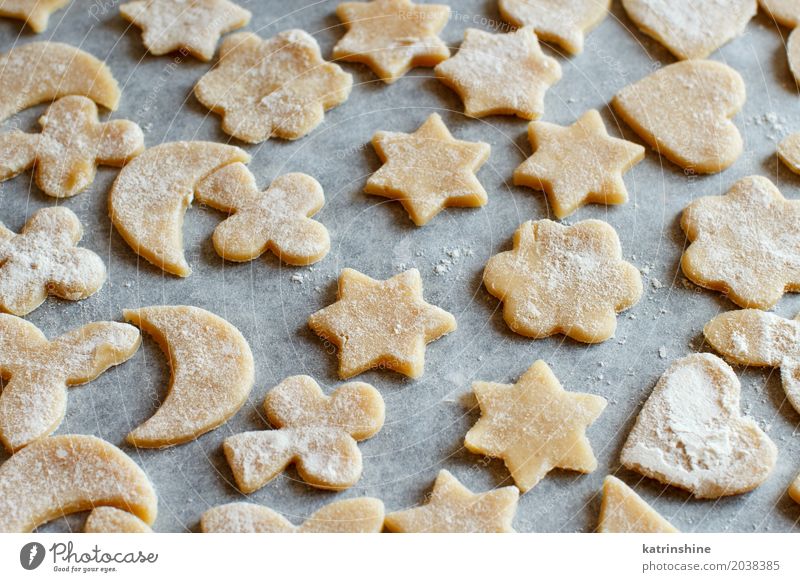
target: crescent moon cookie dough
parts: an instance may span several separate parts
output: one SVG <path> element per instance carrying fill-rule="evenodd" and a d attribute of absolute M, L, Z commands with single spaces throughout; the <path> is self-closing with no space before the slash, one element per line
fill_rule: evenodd
<path fill-rule="evenodd" d="M 245 502 L 235 502 L 211 508 L 202 515 L 200 522 L 201 532 L 206 533 L 380 533 L 384 525 L 384 505 L 379 499 L 366 497 L 334 501 L 316 511 L 299 526 L 295 526 L 280 514 L 264 506 Z"/>
<path fill-rule="evenodd" d="M 621 461 L 624 466 L 663 483 L 679 487 L 688 491 L 698 498 L 717 498 L 746 492 L 756 488 L 766 480 L 775 465 L 777 454 L 776 446 L 754 421 L 740 414 L 740 383 L 730 366 L 716 356 L 704 353 L 691 355 L 675 361 L 660 378 L 651 395 L 645 403 L 622 450 Z"/>
<path fill-rule="evenodd" d="M 144 136 L 138 125 L 128 120 L 115 120 L 99 123 L 97 107 L 92 100 L 81 96 L 67 96 L 53 103 L 39 121 L 43 131 L 39 134 L 29 134 L 17 130 L 0 134 L 0 181 L 7 180 L 34 166 L 36 183 L 46 195 L 61 198 L 71 197 L 81 192 L 93 183 L 97 164 L 122 166 L 144 150 Z"/>
<path fill-rule="evenodd" d="M 415 4 L 407 0 L 373 0 L 369 2 L 341 2 L 335 12 L 348 31 L 333 48 L 333 59 L 366 64 L 383 82 L 392 83 L 415 67 L 432 67 L 449 57 L 449 48 L 438 36 L 449 20 L 450 6 L 439 4 Z"/>
<path fill-rule="evenodd" d="M 597 468 L 597 461 L 584 431 L 600 416 L 608 403 L 604 398 L 592 394 L 567 392 L 544 361 L 538 360 L 513 385 L 485 382 L 474 382 L 473 389 L 481 409 L 481 417 L 465 436 L 465 447 L 473 453 L 502 459 L 520 491 L 524 493 L 531 489 L 555 467 L 589 474 Z"/>
<path fill-rule="evenodd" d="M 62 207 L 51 207 L 38 210 L 30 217 L 19 234 L 15 234 L 0 223 L 0 311 L 22 316 L 31 312 L 41 305 L 50 294 L 71 301 L 82 300 L 96 293 L 102 286 L 106 278 L 106 269 L 100 257 L 93 252 L 76 246 L 83 234 L 83 229 L 76 215 L 69 209 Z"/>
<path fill-rule="evenodd" d="M 793 173 L 800 174 L 800 132 L 789 135 L 779 143 L 777 150 L 777 156 Z"/>
<path fill-rule="evenodd" d="M 564 218 L 587 203 L 621 204 L 627 202 L 628 194 L 622 175 L 645 157 L 644 147 L 622 139 L 610 137 L 597 110 L 588 110 L 572 126 L 564 127 L 545 122 L 533 122 L 529 124 L 528 134 L 534 153 L 514 171 L 514 184 L 545 191 L 554 213 L 558 218 Z"/>
<path fill-rule="evenodd" d="M 238 487 L 244 493 L 250 493 L 259 489 L 286 469 L 287 465 L 294 464 L 300 477 L 313 487 L 336 490 L 349 488 L 358 481 L 362 472 L 362 457 L 356 442 L 370 438 L 380 431 L 384 423 L 385 409 L 384 402 L 378 391 L 369 384 L 357 382 L 345 383 L 327 397 L 313 378 L 306 376 L 292 376 L 280 383 L 267 394 L 263 405 L 267 420 L 275 430 L 245 432 L 229 437 L 223 442 L 223 449 Z"/>
<path fill-rule="evenodd" d="M 67 407 L 67 388 L 90 382 L 111 367 L 126 361 L 139 349 L 141 335 L 133 326 L 112 322 L 95 322 L 75 329 L 51 341 L 33 324 L 13 315 L 0 314 L 0 377 L 7 383 L 0 395 L 0 440 L 7 449 L 12 452 L 54 432 L 61 423 Z"/>
<path fill-rule="evenodd" d="M 216 227 L 213 236 L 214 248 L 223 259 L 233 261 L 248 261 L 256 258 L 268 250 L 290 265 L 308 265 L 320 260 L 330 251 L 330 239 L 327 229 L 320 223 L 310 218 L 321 209 L 324 203 L 323 187 L 313 178 L 303 173 L 289 173 L 276 178 L 265 191 L 259 192 L 253 175 L 244 164 L 238 162 L 220 168 L 198 185 L 196 195 L 198 201 L 229 214 L 228 218 Z"/>
<path fill-rule="evenodd" d="M 750 176 L 737 181 L 726 195 L 699 198 L 686 207 L 682 214 L 681 225 L 691 243 L 682 256 L 681 265 L 686 276 L 697 285 L 727 293 L 730 300 L 742 307 L 770 309 L 776 305 L 786 291 L 800 291 L 800 201 L 785 199 L 772 182 L 762 176 Z"/>
<path fill-rule="evenodd" d="M 411 269 L 383 281 L 373 279 L 355 270 L 347 268 L 341 271 L 338 283 L 337 302 L 309 316 L 308 323 L 311 329 L 324 340 L 336 346 L 339 352 L 339 377 L 346 379 L 376 367 L 389 369 L 412 378 L 419 378 L 424 373 L 425 345 L 457 329 L 454 315 L 426 302 L 423 297 L 422 280 L 418 269 Z"/>
<path fill-rule="evenodd" d="M 746 100 L 745 84 L 739 73 L 723 63 L 706 60 L 688 60 L 666 66 L 621 90 L 611 101 L 615 111 L 641 138 L 660 154 L 685 169 L 704 174 L 717 173 L 732 165 L 743 152 L 743 140 L 731 118 L 741 110 Z"/>
<path fill-rule="evenodd" d="M 120 449 L 99 438 L 86 435 L 59 435 L 38 440 L 15 454 L 0 467 L 0 532 L 13 533 L 26 533 L 51 520 L 73 513 L 92 509 L 102 506 L 112 506 L 132 514 L 148 525 L 152 525 L 157 515 L 157 499 L 153 487 L 144 471 Z"/>
<path fill-rule="evenodd" d="M 698 2 L 694 0 L 623 0 L 622 3 L 628 15 L 641 31 L 653 38 L 667 48 L 677 59 L 700 59 L 705 58 L 732 39 L 740 35 L 757 11 L 757 0 L 718 0 Z"/>
<path fill-rule="evenodd" d="M 154 533 L 149 525 L 133 514 L 111 506 L 93 508 L 86 521 L 84 527 L 84 533 Z"/>
<path fill-rule="evenodd" d="M 617 478 L 609 475 L 605 479 L 603 485 L 603 495 L 597 533 L 679 533 L 677 529 L 659 514 L 627 485 Z"/>
<path fill-rule="evenodd" d="M 472 28 L 467 29 L 458 52 L 455 56 L 437 65 L 434 69 L 438 79 L 458 93 L 465 105 L 465 115 L 472 117 L 482 117 L 490 115 L 514 115 L 531 120 L 539 118 L 544 112 L 544 99 L 546 91 L 561 79 L 562 73 L 558 60 L 544 55 L 532 27 L 525 27 L 507 34 L 495 34 Z"/>
<path fill-rule="evenodd" d="M 398 200 L 417 226 L 423 226 L 446 207 L 479 207 L 485 205 L 488 199 L 485 191 L 475 174 L 489 158 L 490 146 L 483 142 L 469 142 L 455 139 L 449 131 L 438 114 L 434 113 L 412 134 L 380 131 L 373 136 L 371 143 L 383 164 L 368 180 L 365 187 L 366 193 Z"/>
<path fill-rule="evenodd" d="M 323 121 L 324 112 L 345 102 L 352 87 L 352 76 L 335 64 L 323 60 L 316 40 L 303 30 L 293 29 L 282 32 L 267 40 L 248 32 L 237 33 L 228 37 L 222 42 L 219 61 L 213 69 L 201 77 L 194 89 L 197 99 L 208 108 L 222 117 L 222 128 L 225 133 L 249 143 L 260 143 L 272 137 L 295 140 L 309 133 Z"/>
<path fill-rule="evenodd" d="M 541 338 L 560 333 L 585 343 L 598 343 L 613 337 L 616 329 L 616 315 L 638 303 L 643 291 L 640 273 L 633 265 L 623 260 L 619 239 L 613 227 L 600 220 L 586 220 L 567 227 L 549 220 L 523 222 L 513 236 L 513 250 L 494 255 L 486 264 L 483 279 L 488 292 L 503 302 L 503 318 L 515 333 L 534 338 Z"/>
<path fill-rule="evenodd" d="M 142 29 L 142 39 L 149 52 L 155 55 L 163 55 L 183 48 L 199 60 L 208 61 L 213 57 L 218 41 L 222 35 L 247 25 L 251 17 L 251 12 L 228 0 L 137 0 L 121 4 L 119 8 L 122 17 Z"/>
<path fill-rule="evenodd" d="M 4 17 L 24 20 L 34 33 L 40 33 L 47 29 L 50 15 L 65 6 L 71 0 L 2 0 L 0 3 L 0 17 Z"/>
<path fill-rule="evenodd" d="M 612 0 L 499 0 L 498 4 L 501 15 L 508 22 L 516 27 L 530 26 L 534 28 L 538 36 L 546 42 L 557 44 L 569 53 L 575 56 L 583 51 L 585 34 L 598 25 L 606 18 Z"/>
<path fill-rule="evenodd" d="M 128 434 L 126 441 L 138 448 L 160 448 L 185 443 L 215 429 L 229 420 L 244 404 L 254 384 L 254 361 L 249 345 L 238 329 L 221 317 L 200 308 L 189 306 L 152 306 L 123 312 L 125 319 L 150 334 L 168 358 L 171 369 L 171 380 L 168 394 L 155 414 Z"/>

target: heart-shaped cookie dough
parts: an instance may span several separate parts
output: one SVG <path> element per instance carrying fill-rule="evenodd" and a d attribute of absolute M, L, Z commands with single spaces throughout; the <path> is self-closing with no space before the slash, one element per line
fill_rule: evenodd
<path fill-rule="evenodd" d="M 777 454 L 777 447 L 752 419 L 740 415 L 740 384 L 732 369 L 722 359 L 710 354 L 694 354 L 674 362 L 662 376 L 640 413 L 621 453 L 621 461 L 624 466 L 665 483 L 686 489 L 699 498 L 716 498 L 750 491 L 764 482 L 775 465 Z"/>
<path fill-rule="evenodd" d="M 730 119 L 743 107 L 746 99 L 745 83 L 739 73 L 725 64 L 707 60 L 690 60 L 669 65 L 626 87 L 615 96 L 612 103 L 617 113 L 654 149 L 681 167 L 700 173 L 716 173 L 730 166 L 742 153 L 743 141 L 737 128 Z"/>

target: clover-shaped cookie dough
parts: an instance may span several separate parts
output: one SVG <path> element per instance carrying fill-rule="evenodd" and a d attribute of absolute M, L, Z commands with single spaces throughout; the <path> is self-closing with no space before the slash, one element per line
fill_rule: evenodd
<path fill-rule="evenodd" d="M 603 486 L 603 495 L 597 532 L 602 533 L 678 533 L 677 529 L 659 514 L 627 485 L 615 477 L 609 475 L 605 478 Z"/>
<path fill-rule="evenodd" d="M 770 309 L 779 301 L 786 291 L 800 291 L 800 201 L 786 200 L 769 179 L 759 176 L 753 176 L 737 181 L 726 195 L 703 197 L 693 202 L 682 212 L 681 225 L 691 243 L 683 254 L 681 265 L 686 276 L 697 285 L 727 293 L 730 300 L 742 307 Z"/>
<path fill-rule="evenodd" d="M 789 135 L 779 143 L 777 150 L 777 154 L 780 159 L 793 173 L 800 174 L 800 132 Z"/>
<path fill-rule="evenodd" d="M 449 471 L 441 470 L 436 479 L 428 503 L 415 508 L 386 514 L 385 525 L 389 531 L 401 533 L 511 533 L 515 531 L 512 524 L 518 506 L 519 490 L 513 486 L 508 486 L 482 493 L 474 494 L 457 480 Z"/>
<path fill-rule="evenodd" d="M 608 13 L 611 0 L 499 0 L 499 10 L 505 20 L 517 27 L 532 26 L 541 40 L 559 45 L 572 55 L 582 53 L 584 45 L 584 35 L 600 23 Z"/>
<path fill-rule="evenodd" d="M 621 118 L 645 141 L 659 153 L 678 165 L 693 172 L 708 174 L 719 172 L 733 164 L 743 151 L 743 140 L 731 118 L 740 111 L 746 100 L 745 83 L 737 71 L 722 63 L 706 60 L 687 60 L 667 66 L 624 88 L 613 98 L 612 105 Z"/>
<path fill-rule="evenodd" d="M 514 234 L 513 250 L 500 253 L 489 260 L 484 272 L 484 282 L 489 292 L 503 302 L 503 317 L 513 331 L 528 337 L 541 338 L 560 333 L 582 342 L 595 343 L 605 341 L 614 335 L 616 328 L 616 314 L 636 304 L 643 292 L 640 272 L 632 265 L 623 260 L 619 239 L 613 227 L 600 220 L 586 220 L 570 226 L 564 226 L 549 220 L 523 223 Z"/>
<path fill-rule="evenodd" d="M 354 382 L 342 385 L 329 396 L 324 394 L 316 381 L 307 376 L 291 376 L 267 393 L 264 404 L 267 421 L 277 430 L 255 431 L 237 434 L 226 439 L 223 445 L 225 455 L 239 489 L 246 494 L 256 491 L 285 470 L 288 465 L 295 464 L 299 476 L 310 485 L 323 489 L 343 489 L 353 486 L 362 474 L 362 456 L 356 442 L 370 438 L 379 432 L 383 425 L 385 413 L 384 401 L 376 389 L 365 383 Z"/>
<path fill-rule="evenodd" d="M 423 226 L 446 207 L 480 207 L 487 203 L 487 194 L 475 175 L 490 155 L 490 146 L 482 142 L 470 142 L 454 139 L 439 115 L 434 113 L 412 134 L 381 131 L 373 135 L 372 144 L 383 164 L 367 181 L 365 192 L 399 201 L 417 226 Z"/>
<path fill-rule="evenodd" d="M 154 533 L 149 525 L 137 516 L 133 514 L 111 506 L 104 506 L 93 509 L 89 515 L 84 525 L 84 533 Z"/>
<path fill-rule="evenodd" d="M 449 50 L 446 44 L 437 36 L 446 25 L 450 15 L 450 7 L 438 4 L 415 4 L 407 0 L 373 0 L 369 2 L 344 2 L 338 5 L 336 14 L 348 30 L 334 47 L 333 58 L 367 65 L 385 83 L 392 83 L 414 67 L 431 67 L 448 58 Z"/>
<path fill-rule="evenodd" d="M 242 32 L 226 37 L 221 46 L 220 59 L 215 68 L 201 77 L 194 89 L 197 99 L 212 111 L 222 116 L 222 130 L 229 134 L 248 143 L 260 143 L 274 136 L 291 140 L 300 138 L 312 131 L 323 120 L 324 112 L 346 101 L 352 86 L 352 77 L 337 65 L 323 60 L 316 40 L 303 30 L 292 29 L 265 40 L 252 33 Z"/>
<path fill-rule="evenodd" d="M 330 239 L 327 229 L 320 223 L 310 218 L 324 205 L 323 187 L 313 178 L 303 173 L 289 173 L 276 178 L 265 191 L 259 192 L 253 175 L 242 162 L 221 167 L 199 184 L 195 196 L 198 201 L 230 214 L 214 231 L 213 240 L 215 249 L 220 256 L 229 261 L 249 261 L 269 250 L 285 262 L 294 265 L 307 265 L 321 260 L 330 250 Z"/>
<path fill-rule="evenodd" d="M 0 181 L 4 181 L 34 166 L 36 183 L 42 191 L 51 196 L 61 198 L 71 197 L 86 189 L 94 181 L 97 164 L 121 166 L 144 150 L 144 139 L 142 131 L 137 124 L 127 120 L 116 120 L 99 123 L 97 107 L 90 99 L 80 96 L 69 96 L 60 99 L 51 105 L 46 114 L 38 119 L 43 131 L 39 134 L 32 134 L 16 131 L 0 134 Z"/>
<path fill-rule="evenodd" d="M 140 344 L 140 335 L 137 329 L 130 325 L 112 322 L 95 322 L 73 330 L 51 341 L 34 325 L 16 316 L 0 313 L 0 375 L 7 383 L 0 396 L 0 440 L 9 451 L 16 451 L 31 442 L 54 432 L 63 419 L 67 404 L 67 388 L 92 381 L 109 368 L 127 360 L 136 352 Z"/>
<path fill-rule="evenodd" d="M 106 278 L 106 269 L 100 257 L 91 251 L 76 246 L 83 233 L 82 227 L 77 217 L 71 210 L 61 207 L 52 207 L 39 210 L 29 219 L 19 234 L 15 234 L 0 223 L 0 311 L 22 316 L 31 312 L 44 302 L 49 294 L 68 300 L 76 301 L 89 297 L 101 288 Z"/>
<path fill-rule="evenodd" d="M 597 462 L 585 433 L 586 429 L 598 418 L 607 405 L 605 398 L 590 394 L 565 391 L 547 364 L 539 359 L 513 385 L 485 382 L 474 382 L 473 389 L 483 415 L 465 436 L 465 447 L 474 453 L 503 459 L 517 487 L 524 493 L 531 489 L 554 468 L 568 469 L 588 474 L 596 469 Z"/>
<path fill-rule="evenodd" d="M 528 133 L 534 153 L 514 171 L 514 183 L 545 191 L 556 217 L 564 218 L 587 203 L 623 204 L 628 200 L 628 194 L 622 176 L 634 165 L 643 159 L 645 152 L 643 146 L 609 136 L 598 111 L 589 110 L 571 126 L 563 127 L 545 122 L 533 122 L 529 124 Z"/>
<path fill-rule="evenodd" d="M 384 505 L 379 499 L 362 497 L 332 502 L 313 513 L 300 526 L 295 526 L 280 514 L 266 507 L 246 502 L 235 502 L 211 508 L 202 515 L 200 522 L 201 532 L 206 533 L 381 533 L 384 523 Z"/>
<path fill-rule="evenodd" d="M 740 383 L 732 369 L 722 359 L 710 354 L 694 354 L 675 361 L 661 377 L 641 411 L 621 453 L 621 461 L 624 466 L 663 483 L 683 488 L 698 498 L 716 498 L 750 491 L 765 481 L 776 462 L 777 448 L 756 422 L 740 414 Z"/>
<path fill-rule="evenodd" d="M 514 115 L 531 120 L 539 118 L 544 113 L 544 97 L 547 89 L 561 79 L 562 72 L 558 61 L 543 54 L 532 27 L 526 27 L 507 34 L 493 34 L 477 29 L 467 29 L 458 53 L 435 67 L 435 72 L 440 81 L 458 93 L 465 105 L 465 114 L 472 117 L 481 117 L 489 115 Z"/>
<path fill-rule="evenodd" d="M 71 0 L 2 0 L 0 3 L 0 17 L 5 17 L 24 20 L 34 33 L 41 33 L 47 28 L 50 15 L 67 4 Z"/>
<path fill-rule="evenodd" d="M 456 329 L 456 321 L 452 314 L 424 301 L 421 276 L 417 269 L 411 269 L 384 281 L 376 280 L 352 269 L 344 269 L 339 277 L 337 302 L 309 316 L 308 325 L 323 339 L 339 348 L 339 376 L 344 380 L 375 367 L 386 368 L 416 379 L 424 373 L 425 345 Z"/>
<path fill-rule="evenodd" d="M 120 14 L 124 18 L 142 29 L 142 39 L 149 52 L 155 55 L 163 55 L 180 49 L 184 49 L 199 59 L 207 61 L 213 57 L 219 38 L 224 34 L 247 25 L 251 16 L 250 12 L 227 0 L 136 0 L 120 5 Z"/>

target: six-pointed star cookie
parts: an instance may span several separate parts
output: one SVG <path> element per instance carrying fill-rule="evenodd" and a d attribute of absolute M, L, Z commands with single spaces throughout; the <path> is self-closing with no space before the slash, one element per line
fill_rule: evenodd
<path fill-rule="evenodd" d="M 455 139 L 444 124 L 440 116 L 434 113 L 412 134 L 380 131 L 372 138 L 372 144 L 384 165 L 368 179 L 364 192 L 400 201 L 414 223 L 419 226 L 423 226 L 446 207 L 480 207 L 487 203 L 487 194 L 474 174 L 488 159 L 491 146 L 482 142 L 469 142 Z"/>
<path fill-rule="evenodd" d="M 450 57 L 447 45 L 437 36 L 449 20 L 450 10 L 449 6 L 433 4 L 418 5 L 406 0 L 374 0 L 370 2 L 344 2 L 337 7 L 337 15 L 348 30 L 333 49 L 333 58 L 366 64 L 386 83 L 392 83 L 414 67 L 420 66 L 427 67 L 433 66 Z"/>
<path fill-rule="evenodd" d="M 607 403 L 604 398 L 595 395 L 565 391 L 546 363 L 539 360 L 513 385 L 484 382 L 476 382 L 472 385 L 482 413 L 481 419 L 465 436 L 465 447 L 475 453 L 503 459 L 519 489 L 524 493 L 532 488 L 554 467 L 589 473 L 598 465 L 584 431 L 601 415 Z"/>
<path fill-rule="evenodd" d="M 445 470 L 441 470 L 437 477 L 428 503 L 412 509 L 386 514 L 385 525 L 389 531 L 401 533 L 505 533 L 514 532 L 512 523 L 517 507 L 519 492 L 515 486 L 509 486 L 478 494 L 474 494 L 457 480 L 452 474 Z"/>
<path fill-rule="evenodd" d="M 622 175 L 644 158 L 645 149 L 637 144 L 609 136 L 597 110 L 589 110 L 571 126 L 563 127 L 545 122 L 532 122 L 528 128 L 529 137 L 534 153 L 514 171 L 514 183 L 545 191 L 557 218 L 564 218 L 586 203 L 622 204 L 627 201 L 628 196 Z"/>
<path fill-rule="evenodd" d="M 440 80 L 459 94 L 464 102 L 466 115 L 476 117 L 499 114 L 513 114 L 528 120 L 540 118 L 544 109 L 544 96 L 548 88 L 561 79 L 561 68 L 557 61 L 543 53 L 533 29 L 527 26 L 509 34 L 493 34 L 477 29 L 467 29 L 462 45 L 455 56 L 436 66 L 435 72 Z"/>
<path fill-rule="evenodd" d="M 605 478 L 603 486 L 603 495 L 597 532 L 602 533 L 678 533 L 678 530 L 658 513 L 628 486 L 616 477 L 610 475 Z"/>
<path fill-rule="evenodd" d="M 155 55 L 163 55 L 180 49 L 184 49 L 199 59 L 207 61 L 212 58 L 221 35 L 247 25 L 251 16 L 250 12 L 227 0 L 137 0 L 120 5 L 120 14 L 126 19 L 142 29 L 143 41 L 149 52 Z"/>
<path fill-rule="evenodd" d="M 449 313 L 424 301 L 422 293 L 422 280 L 418 270 L 411 269 L 384 281 L 375 280 L 353 269 L 344 269 L 339 277 L 338 299 L 335 303 L 311 315 L 308 321 L 310 327 L 319 335 L 339 348 L 339 374 L 344 380 L 374 367 L 384 367 L 414 378 L 421 376 L 424 370 L 425 345 L 456 329 L 456 319 Z"/>
<path fill-rule="evenodd" d="M 42 32 L 47 28 L 50 14 L 67 4 L 70 0 L 2 0 L 0 3 L 0 16 L 24 20 L 36 34 Z"/>

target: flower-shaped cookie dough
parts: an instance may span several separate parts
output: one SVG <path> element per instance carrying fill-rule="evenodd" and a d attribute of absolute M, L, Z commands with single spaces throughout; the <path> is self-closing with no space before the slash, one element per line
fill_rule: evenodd
<path fill-rule="evenodd" d="M 117 120 L 99 123 L 97 107 L 92 100 L 81 96 L 67 96 L 52 104 L 45 115 L 38 119 L 43 131 L 39 134 L 28 134 L 17 130 L 0 135 L 0 181 L 6 180 L 35 165 L 36 184 L 48 195 L 61 198 L 74 196 L 89 186 L 94 180 L 97 164 L 121 166 L 144 150 L 143 134 L 139 126 L 129 120 Z"/>
<path fill-rule="evenodd" d="M 518 504 L 519 492 L 515 486 L 507 486 L 483 493 L 474 494 L 457 480 L 452 474 L 445 470 L 440 470 L 427 504 L 412 509 L 390 513 L 386 516 L 385 525 L 389 531 L 401 533 L 509 533 L 514 531 L 512 524 Z"/>
<path fill-rule="evenodd" d="M 488 261 L 484 274 L 484 283 L 491 294 L 504 302 L 503 316 L 510 329 L 522 335 L 537 338 L 562 333 L 576 340 L 588 343 L 602 342 L 613 336 L 616 328 L 616 314 L 636 304 L 642 295 L 641 275 L 634 266 L 622 260 L 620 242 L 615 230 L 607 223 L 597 220 L 586 220 L 571 226 L 564 226 L 549 220 L 523 223 L 514 235 L 513 250 L 497 254 Z"/>
<path fill-rule="evenodd" d="M 62 207 L 52 207 L 39 210 L 27 221 L 20 234 L 15 234 L 0 223 L 0 311 L 22 316 L 28 314 L 44 302 L 49 294 L 72 301 L 84 299 L 98 291 L 105 281 L 106 269 L 100 257 L 91 251 L 76 246 L 82 235 L 82 227 L 74 212 Z"/>
<path fill-rule="evenodd" d="M 424 301 L 422 293 L 422 280 L 418 270 L 411 269 L 384 281 L 375 280 L 352 269 L 344 269 L 339 278 L 338 299 L 335 303 L 311 315 L 308 321 L 310 327 L 321 337 L 339 348 L 339 375 L 343 380 L 375 367 L 387 368 L 413 378 L 421 376 L 424 371 L 425 345 L 456 329 L 456 319 L 449 313 Z"/>
<path fill-rule="evenodd" d="M 345 489 L 355 484 L 362 474 L 362 457 L 356 442 L 375 436 L 383 426 L 385 411 L 383 399 L 374 387 L 366 383 L 354 382 L 342 385 L 329 396 L 325 396 L 317 383 L 309 376 L 294 376 L 286 379 L 268 393 L 263 404 L 268 422 L 277 430 L 257 431 L 238 434 L 226 439 L 223 445 L 224 452 L 238 486 L 242 492 L 249 493 L 259 489 L 279 474 L 290 464 L 294 463 L 300 476 L 312 486 L 324 489 Z"/>
<path fill-rule="evenodd" d="M 761 176 L 751 176 L 738 181 L 726 195 L 700 198 L 689 205 L 683 212 L 681 225 L 691 243 L 683 255 L 681 263 L 685 275 L 697 285 L 727 293 L 730 299 L 739 306 L 770 310 L 786 291 L 800 291 L 800 201 L 786 200 L 772 182 Z"/>
<path fill-rule="evenodd" d="M 384 165 L 369 178 L 365 187 L 367 193 L 398 200 L 404 207 L 415 224 L 422 227 L 446 207 L 480 207 L 487 203 L 487 194 L 474 173 L 488 160 L 491 146 L 482 142 L 468 142 L 453 138 L 439 115 L 434 113 L 412 134 L 380 131 L 374 135 L 372 144 Z"/>
<path fill-rule="evenodd" d="M 532 122 L 529 126 L 529 137 L 534 153 L 514 171 L 514 183 L 545 191 L 557 218 L 564 218 L 586 203 L 622 204 L 627 201 L 628 196 L 622 175 L 644 158 L 645 151 L 642 146 L 608 135 L 599 113 L 595 110 L 589 110 L 571 126 L 563 127 L 545 122 Z"/>
<path fill-rule="evenodd" d="M 265 40 L 252 33 L 237 33 L 226 38 L 221 45 L 219 62 L 215 68 L 201 77 L 195 87 L 195 95 L 202 104 L 222 116 L 222 129 L 227 133 L 248 143 L 259 143 L 274 136 L 286 139 L 297 139 L 307 134 L 322 122 L 325 111 L 343 103 L 349 95 L 352 85 L 352 76 L 346 73 L 337 65 L 323 60 L 316 40 L 303 30 L 292 29 Z"/>
<path fill-rule="evenodd" d="M 121 16 L 141 28 L 143 41 L 149 52 L 155 55 L 163 55 L 180 49 L 184 49 L 201 60 L 208 61 L 213 57 L 219 38 L 224 34 L 247 25 L 251 16 L 250 12 L 227 0 L 137 0 L 120 5 Z"/>
<path fill-rule="evenodd" d="M 0 3 L 0 16 L 24 20 L 36 34 L 42 32 L 47 28 L 50 15 L 67 4 L 70 0 L 2 0 Z"/>
<path fill-rule="evenodd" d="M 277 177 L 265 191 L 259 192 L 253 175 L 244 164 L 238 162 L 223 167 L 215 172 L 198 185 L 195 197 L 198 201 L 231 214 L 229 218 L 222 222 L 214 231 L 213 242 L 217 253 L 226 260 L 237 261 L 249 261 L 269 250 L 285 262 L 294 265 L 307 265 L 322 259 L 330 249 L 330 239 L 327 229 L 320 223 L 309 218 L 324 205 L 324 195 L 321 185 L 310 176 L 300 173 L 292 173 Z"/>
<path fill-rule="evenodd" d="M 348 30 L 333 49 L 333 58 L 366 64 L 386 83 L 392 83 L 415 66 L 429 67 L 436 65 L 450 56 L 448 46 L 437 36 L 449 19 L 450 9 L 447 5 L 429 4 L 416 5 L 408 0 L 373 0 L 369 2 L 344 2 L 338 5 L 336 13 Z"/>

